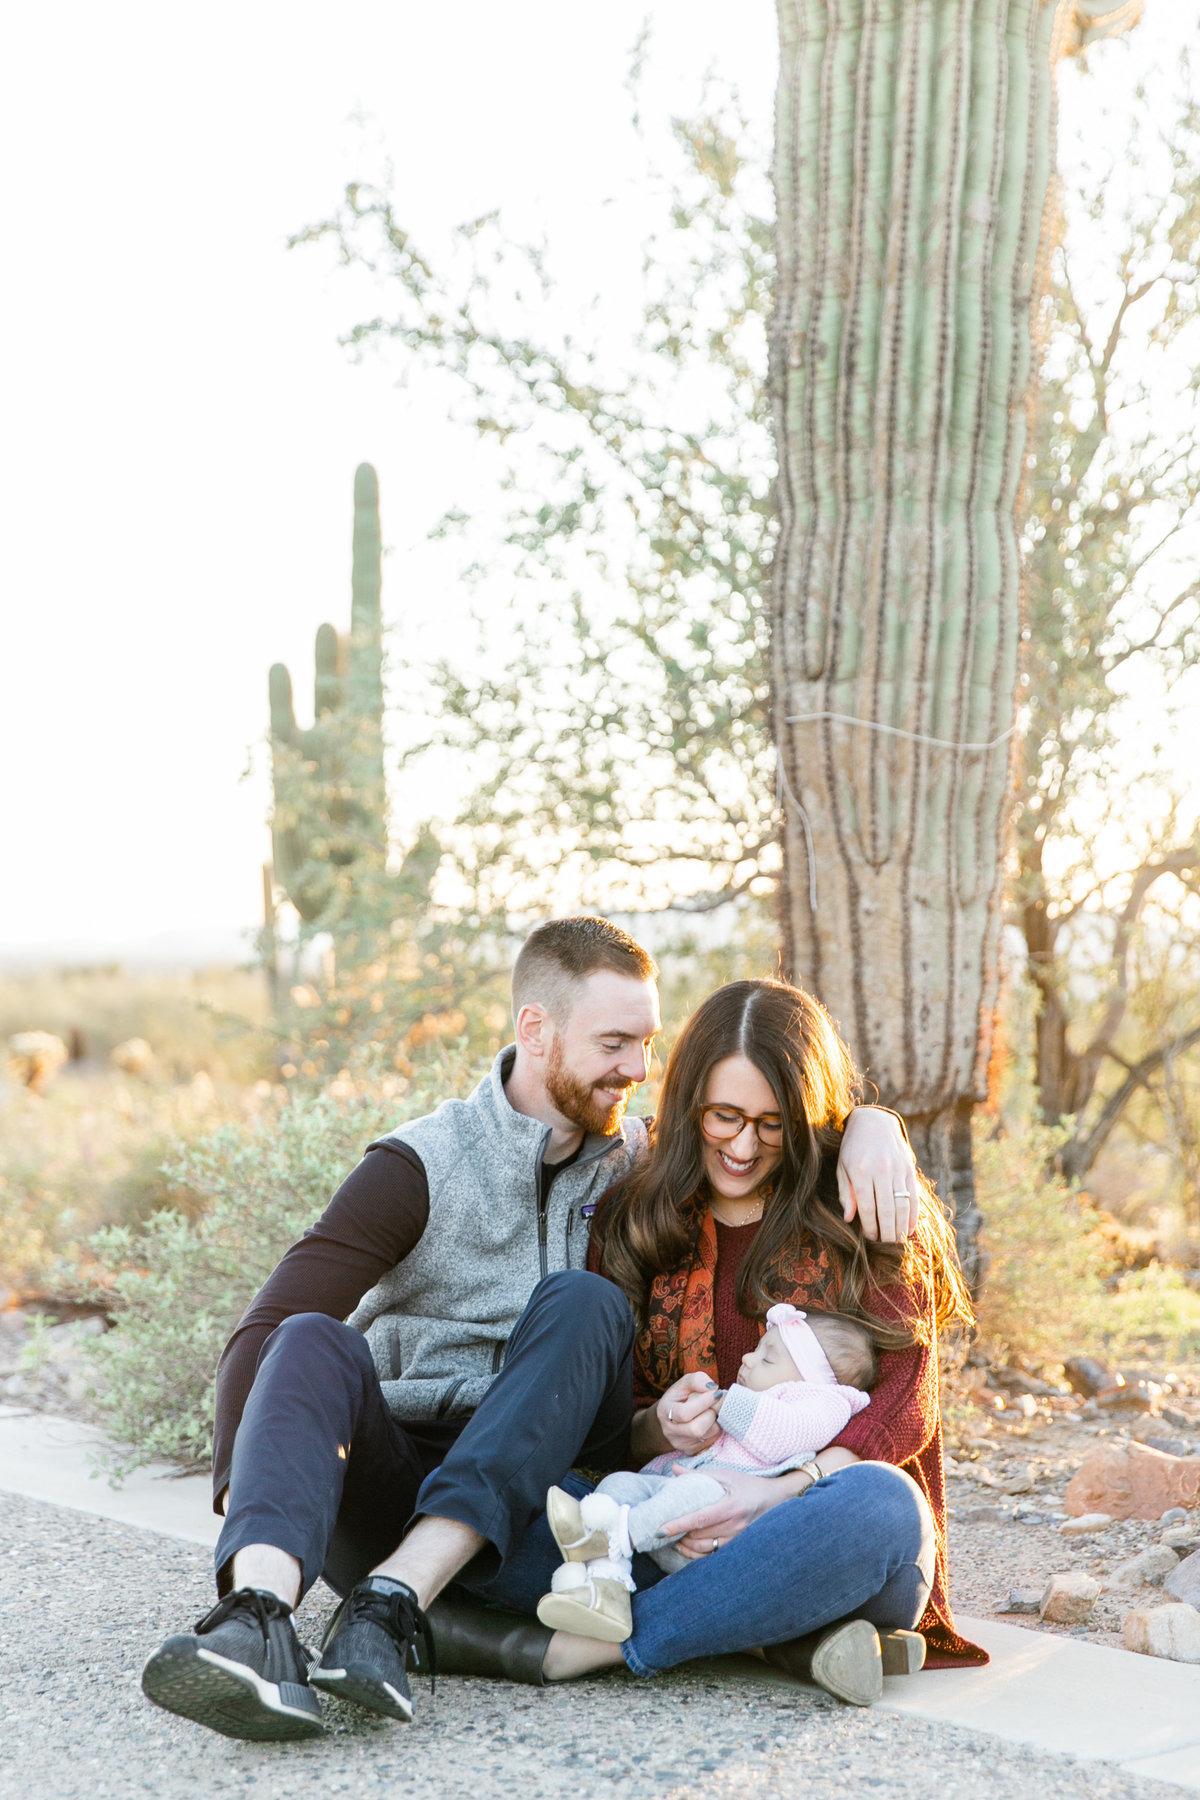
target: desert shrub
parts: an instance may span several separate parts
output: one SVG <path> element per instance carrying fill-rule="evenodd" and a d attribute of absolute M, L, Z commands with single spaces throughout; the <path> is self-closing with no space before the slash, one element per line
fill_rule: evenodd
<path fill-rule="evenodd" d="M 1104 1321 L 1104 1278 L 1110 1267 L 1099 1232 L 1100 1219 L 1089 1201 L 1050 1168 L 1054 1152 L 1064 1140 L 1064 1130 L 1032 1124 L 991 1136 L 986 1119 L 975 1139 L 976 1186 L 983 1218 L 983 1246 L 988 1260 L 978 1307 L 979 1335 L 984 1348 L 997 1357 L 1038 1363 L 1055 1362 L 1096 1343 Z"/>
<path fill-rule="evenodd" d="M 276 1113 L 246 1124 L 228 1124 L 178 1149 L 164 1167 L 164 1178 L 190 1197 L 189 1210 L 164 1209 L 134 1226 L 111 1227 L 92 1241 L 98 1264 L 92 1289 L 108 1296 L 117 1326 L 96 1344 L 97 1410 L 117 1446 L 109 1465 L 117 1475 L 157 1458 L 197 1463 L 210 1459 L 215 1370 L 222 1347 L 250 1299 L 289 1244 L 314 1220 L 372 1138 L 430 1109 L 447 1094 L 465 1092 L 479 1071 L 443 1060 L 403 1083 L 392 1077 L 390 1097 L 378 1086 L 308 1097 L 297 1094 Z"/>
<path fill-rule="evenodd" d="M 1103 1303 L 1100 1343 L 1105 1357 L 1116 1363 L 1148 1360 L 1155 1364 L 1187 1362 L 1200 1357 L 1200 1294 L 1188 1285 L 1181 1271 L 1156 1261 L 1147 1267 L 1124 1273 Z"/>
<path fill-rule="evenodd" d="M 226 1118 L 245 1119 L 269 1104 L 270 1091 L 217 1089 L 206 1075 L 180 1086 L 128 1079 L 112 1069 L 65 1070 L 42 1097 L 20 1089 L 0 1090 L 0 1286 L 20 1299 L 63 1296 L 89 1262 L 88 1240 L 100 1227 L 137 1221 L 162 1207 L 187 1204 L 188 1198 L 162 1171 L 172 1144 L 208 1133 Z"/>

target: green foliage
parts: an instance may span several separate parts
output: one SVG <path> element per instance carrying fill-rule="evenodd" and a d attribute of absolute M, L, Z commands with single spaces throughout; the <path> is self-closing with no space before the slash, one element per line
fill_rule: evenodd
<path fill-rule="evenodd" d="M 1104 1306 L 1104 1328 L 1100 1342 L 1114 1362 L 1151 1359 L 1156 1364 L 1190 1361 L 1200 1358 L 1200 1293 L 1188 1285 L 1179 1271 L 1157 1262 L 1121 1277 Z"/>
<path fill-rule="evenodd" d="M 553 288 L 540 255 L 506 243 L 494 218 L 461 228 L 448 271 L 437 273 L 406 231 L 388 192 L 353 182 L 338 213 L 296 241 L 332 240 L 342 260 L 370 267 L 388 296 L 388 312 L 351 332 L 352 345 L 389 342 L 452 378 L 473 430 L 511 456 L 504 479 L 513 501 L 487 574 L 492 592 L 518 584 L 539 597 L 537 609 L 480 610 L 477 655 L 433 671 L 441 711 L 431 738 L 408 755 L 455 749 L 478 779 L 455 830 L 443 836 L 460 918 L 485 920 L 592 904 L 612 911 L 693 898 L 700 907 L 769 886 L 777 865 L 773 751 L 768 738 L 763 583 L 772 540 L 771 455 L 765 403 L 765 318 L 772 261 L 762 160 L 743 154 L 744 126 L 727 105 L 674 125 L 682 173 L 666 197 L 671 229 L 646 247 L 642 326 L 614 367 L 600 338 L 582 343 L 562 323 L 566 307 L 538 319 Z"/>
<path fill-rule="evenodd" d="M 351 628 L 347 639 L 326 623 L 318 629 L 315 651 L 314 722 L 309 730 L 299 730 L 294 715 L 290 675 L 284 664 L 273 665 L 269 680 L 274 792 L 273 835 L 276 875 L 305 924 L 340 935 L 362 910 L 364 875 L 371 877 L 365 892 L 372 896 L 383 874 L 388 847 L 383 761 L 383 657 L 380 602 L 381 548 L 377 479 L 370 465 L 362 464 L 355 472 Z"/>
<path fill-rule="evenodd" d="M 254 1293 L 291 1242 L 317 1217 L 371 1139 L 467 1088 L 479 1073 L 463 1064 L 430 1068 L 395 1100 L 363 1095 L 296 1097 L 276 1114 L 245 1126 L 227 1125 L 178 1150 L 164 1168 L 164 1178 L 191 1197 L 193 1217 L 174 1209 L 156 1213 L 137 1227 L 113 1227 L 96 1237 L 94 1291 L 107 1297 L 116 1313 L 116 1327 L 94 1345 L 100 1384 L 95 1406 L 115 1444 L 113 1470 L 118 1475 L 156 1458 L 202 1463 L 210 1457 L 215 1370 L 223 1346 Z"/>
<path fill-rule="evenodd" d="M 1121 1272 L 1114 1267 L 1111 1222 L 1096 1210 L 1090 1198 L 1054 1170 L 1056 1157 L 1071 1134 L 1070 1120 L 1055 1129 L 1034 1123 L 1023 1129 L 997 1133 L 977 1124 L 975 1158 L 988 1268 L 978 1310 L 979 1334 L 983 1347 L 996 1358 L 1030 1366 L 1052 1366 L 1075 1354 L 1088 1353 L 1118 1365 L 1149 1358 L 1156 1364 L 1193 1360 L 1200 1356 L 1200 1296 L 1179 1271 L 1153 1260 L 1148 1267 Z"/>
<path fill-rule="evenodd" d="M 992 1134 L 983 1123 L 977 1124 L 974 1147 L 977 1194 L 984 1222 L 980 1241 L 988 1264 L 978 1308 L 979 1335 L 988 1351 L 1000 1358 L 1055 1362 L 1096 1345 L 1103 1318 L 1103 1280 L 1109 1266 L 1097 1231 L 1099 1216 L 1062 1176 L 1050 1172 L 1053 1160 L 1069 1131 L 1035 1124 L 1021 1131 Z"/>
<path fill-rule="evenodd" d="M 1191 63 L 1184 59 L 1169 106 L 1165 83 L 1137 97 L 1132 131 L 1124 119 L 1067 197 L 1065 245 L 1053 262 L 1043 375 L 1032 426 L 1024 533 L 1027 562 L 1026 731 L 1020 775 L 1015 902 L 1039 996 L 1037 1075 L 1045 1117 L 1075 1116 L 1076 1128 L 1063 1147 L 1064 1165 L 1075 1176 L 1086 1173 L 1112 1130 L 1140 1111 L 1142 1127 L 1179 1143 L 1165 1087 L 1172 1064 L 1200 1040 L 1200 989 L 1195 978 L 1194 898 L 1200 861 L 1195 802 L 1170 784 L 1172 693 L 1200 660 L 1200 593 L 1192 544 L 1200 503 L 1200 292 L 1194 275 L 1200 247 L 1200 110 Z M 1143 964 L 1165 960 L 1170 1004 L 1161 1006 L 1162 982 Z"/>

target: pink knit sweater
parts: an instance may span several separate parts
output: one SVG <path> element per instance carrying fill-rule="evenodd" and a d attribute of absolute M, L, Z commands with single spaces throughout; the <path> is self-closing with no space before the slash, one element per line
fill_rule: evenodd
<path fill-rule="evenodd" d="M 728 1389 L 717 1416 L 722 1433 L 708 1449 L 692 1457 L 663 1454 L 644 1466 L 647 1472 L 670 1473 L 676 1466 L 691 1468 L 722 1467 L 745 1470 L 760 1475 L 776 1475 L 807 1462 L 843 1431 L 851 1418 L 869 1404 L 869 1394 L 854 1387 L 795 1380 L 759 1392 L 738 1384 Z"/>

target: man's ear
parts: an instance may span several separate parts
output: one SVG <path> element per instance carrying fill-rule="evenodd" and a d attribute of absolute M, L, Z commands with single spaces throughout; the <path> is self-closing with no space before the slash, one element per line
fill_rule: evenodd
<path fill-rule="evenodd" d="M 520 1009 L 515 1022 L 516 1042 L 529 1057 L 540 1059 L 548 1054 L 553 1035 L 553 1023 L 545 1007 L 535 1002 L 528 1002 Z"/>

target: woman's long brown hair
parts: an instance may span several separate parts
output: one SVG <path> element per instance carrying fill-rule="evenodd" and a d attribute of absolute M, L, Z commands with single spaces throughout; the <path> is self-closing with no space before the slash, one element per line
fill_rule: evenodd
<path fill-rule="evenodd" d="M 792 1296 L 775 1291 L 780 1267 L 807 1251 L 825 1250 L 840 1279 L 837 1310 L 863 1319 L 881 1349 L 902 1347 L 922 1336 L 919 1321 L 912 1330 L 875 1316 L 869 1303 L 872 1289 L 930 1281 L 938 1326 L 971 1320 L 971 1309 L 945 1213 L 923 1178 L 918 1229 L 902 1246 L 866 1241 L 857 1218 L 848 1223 L 843 1218 L 834 1170 L 845 1121 L 860 1097 L 861 1083 L 848 1051 L 824 1008 L 806 992 L 775 980 L 744 980 L 720 988 L 700 1005 L 685 1026 L 667 1062 L 650 1153 L 595 1217 L 601 1247 L 599 1269 L 623 1289 L 644 1326 L 654 1278 L 691 1260 L 708 1201 L 699 1111 L 711 1070 L 728 1056 L 745 1055 L 770 1085 L 783 1121 L 782 1153 L 758 1231 L 738 1273 L 737 1303 L 744 1316 L 761 1318 L 772 1303 Z"/>

